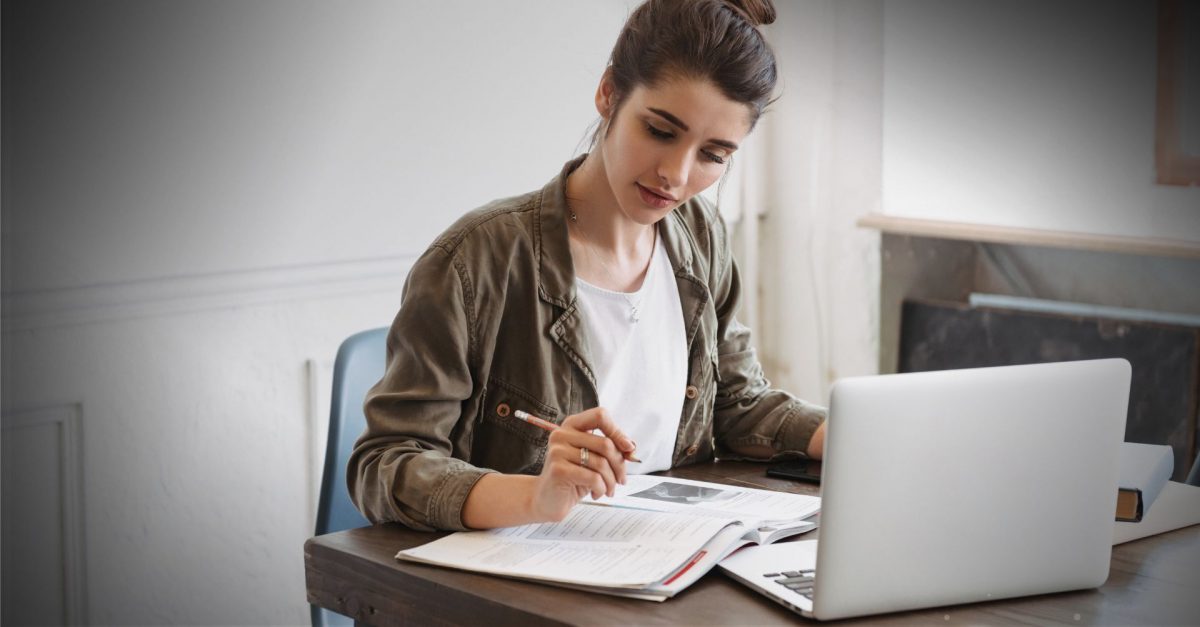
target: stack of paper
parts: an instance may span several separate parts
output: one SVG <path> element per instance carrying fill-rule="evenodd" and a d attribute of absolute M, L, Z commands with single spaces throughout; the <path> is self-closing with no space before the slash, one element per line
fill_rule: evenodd
<path fill-rule="evenodd" d="M 1141 521 L 1167 482 L 1173 470 L 1174 457 L 1172 447 L 1165 445 L 1154 445 L 1125 442 L 1120 447 L 1119 486 L 1116 514 L 1116 520 L 1126 522 L 1136 522 Z"/>
<path fill-rule="evenodd" d="M 1144 516 L 1140 522 L 1115 522 L 1113 540 L 1114 545 L 1200 523 L 1200 487 L 1168 481 L 1155 501 L 1153 506 Z"/>

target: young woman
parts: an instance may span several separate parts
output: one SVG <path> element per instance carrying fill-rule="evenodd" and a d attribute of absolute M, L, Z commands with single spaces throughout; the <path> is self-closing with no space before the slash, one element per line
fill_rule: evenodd
<path fill-rule="evenodd" d="M 436 240 L 412 268 L 388 339 L 388 371 L 366 398 L 367 429 L 356 445 L 348 473 L 350 491 L 359 508 L 372 521 L 394 520 L 419 529 L 487 528 L 561 519 L 583 497 L 611 494 L 628 472 L 651 472 L 720 456 L 757 459 L 821 454 L 824 410 L 769 387 L 752 348 L 748 329 L 736 321 L 741 285 L 720 214 L 696 195 L 720 179 L 772 96 L 776 78 L 775 59 L 756 26 L 775 20 L 770 0 L 649 0 L 633 12 L 619 37 L 594 99 L 602 121 L 589 153 L 570 162 L 542 190 L 492 203 L 466 215 Z M 518 410 L 560 425 L 552 434 L 517 417 Z"/>

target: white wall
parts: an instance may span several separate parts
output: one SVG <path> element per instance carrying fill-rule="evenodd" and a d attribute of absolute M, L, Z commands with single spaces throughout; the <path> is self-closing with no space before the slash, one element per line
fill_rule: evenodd
<path fill-rule="evenodd" d="M 49 539 L 31 553 L 66 553 L 82 575 L 27 571 L 26 588 L 60 589 L 80 622 L 108 624 L 296 624 L 307 622 L 301 547 L 311 527 L 313 420 L 325 407 L 310 407 L 307 364 L 328 365 L 340 340 L 354 331 L 390 323 L 408 265 L 436 233 L 461 213 L 492 198 L 540 188 L 571 155 L 593 119 L 592 92 L 630 3 L 618 0 L 563 3 L 551 0 L 326 3 L 262 0 L 244 3 L 5 3 L 4 11 L 3 373 L 5 524 L 21 520 L 20 495 L 51 493 L 37 511 L 58 511 L 79 527 L 39 521 Z M 17 464 L 21 447 L 40 447 L 77 485 Z M 4 622 L 19 622 L 21 593 L 5 576 Z M 54 429 L 64 429 L 79 442 L 78 466 L 62 461 L 70 450 Z"/>
<path fill-rule="evenodd" d="M 463 211 L 500 195 L 521 193 L 544 184 L 570 156 L 595 115 L 591 94 L 626 11 L 626 2 L 399 2 L 358 0 L 352 4 L 275 1 L 171 4 L 151 1 L 64 4 L 62 9 L 18 7 L 5 23 L 14 51 L 6 111 L 15 117 L 4 129 L 9 162 L 6 261 L 19 268 L 7 289 L 24 291 L 389 256 L 417 250 Z"/>
<path fill-rule="evenodd" d="M 759 319 L 754 322 L 764 369 L 774 384 L 813 402 L 826 405 L 830 386 L 837 378 L 877 372 L 879 337 L 879 234 L 856 227 L 858 218 L 879 210 L 881 175 L 882 2 L 875 0 L 814 0 L 780 4 L 778 21 L 770 27 L 769 36 L 780 63 L 781 96 L 758 130 L 765 145 L 767 211 L 758 226 L 761 248 L 758 264 Z"/>
<path fill-rule="evenodd" d="M 884 212 L 899 216 L 1113 235 L 1167 238 L 1200 241 L 1200 188 L 1158 186 L 1155 182 L 1154 157 L 1156 77 L 1156 3 L 1136 0 L 1017 2 L 911 0 L 886 4 L 884 24 Z"/>

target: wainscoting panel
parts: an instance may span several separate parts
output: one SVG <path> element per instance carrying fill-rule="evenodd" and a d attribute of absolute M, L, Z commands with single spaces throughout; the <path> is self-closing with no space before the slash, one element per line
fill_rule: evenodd
<path fill-rule="evenodd" d="M 2 564 L 4 599 L 1 616 L 4 624 L 56 624 L 77 625 L 86 622 L 82 483 L 80 448 L 80 407 L 75 404 L 3 415 L 2 460 L 3 538 Z"/>
<path fill-rule="evenodd" d="M 16 316 L 28 325 L 4 325 L 3 468 L 4 624 L 304 624 L 307 620 L 302 545 L 311 534 L 325 438 L 332 364 L 340 341 L 358 331 L 385 325 L 396 315 L 407 264 L 362 265 L 363 275 L 311 268 L 299 274 L 280 273 L 249 282 L 249 275 L 175 286 L 163 282 L 147 290 L 143 307 L 108 294 L 78 292 L 63 303 L 44 301 Z M 80 425 L 76 400 L 86 409 L 86 431 Z M 243 294 L 236 287 L 246 282 L 258 285 Z"/>

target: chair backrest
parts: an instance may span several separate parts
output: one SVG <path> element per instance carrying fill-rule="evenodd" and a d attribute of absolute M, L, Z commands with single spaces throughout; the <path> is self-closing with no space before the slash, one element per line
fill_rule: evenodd
<path fill-rule="evenodd" d="M 1185 480 L 1185 483 L 1194 486 L 1200 486 L 1200 454 L 1197 454 L 1192 467 L 1188 475 Z"/>
<path fill-rule="evenodd" d="M 385 368 L 387 327 L 357 333 L 347 338 L 339 348 L 334 367 L 328 437 L 316 522 L 316 535 L 370 525 L 350 500 L 346 487 L 346 471 L 348 460 L 356 440 L 365 430 L 364 399 L 369 388 L 381 379 Z"/>

